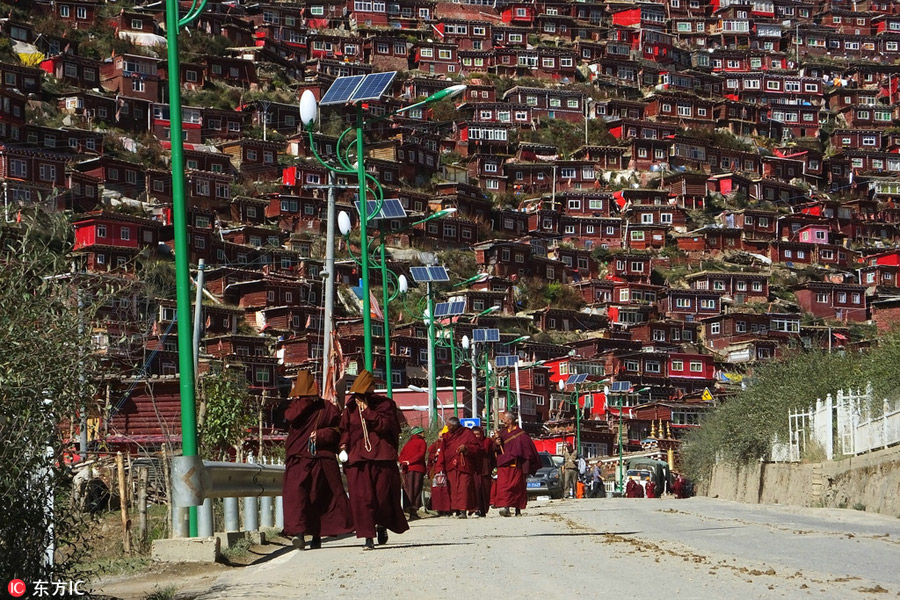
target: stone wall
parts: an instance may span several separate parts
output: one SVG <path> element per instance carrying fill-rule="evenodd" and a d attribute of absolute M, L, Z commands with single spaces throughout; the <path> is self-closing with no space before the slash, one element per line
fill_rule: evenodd
<path fill-rule="evenodd" d="M 780 504 L 814 507 L 852 508 L 864 505 L 866 511 L 900 517 L 900 445 L 895 447 L 841 460 L 813 463 L 782 463 L 760 462 L 739 467 L 723 464 L 715 466 L 708 487 L 697 491 L 708 496 L 747 503 Z"/>

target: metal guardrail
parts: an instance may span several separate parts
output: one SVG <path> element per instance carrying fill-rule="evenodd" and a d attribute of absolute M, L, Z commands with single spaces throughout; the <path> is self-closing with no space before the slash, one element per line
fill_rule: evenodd
<path fill-rule="evenodd" d="M 187 537 L 187 508 L 198 506 L 198 532 L 201 537 L 213 536 L 213 500 L 224 499 L 225 531 L 236 531 L 240 530 L 238 503 L 238 498 L 243 498 L 243 530 L 254 531 L 262 527 L 283 527 L 283 508 L 281 496 L 285 470 L 283 465 L 258 464 L 254 462 L 242 463 L 204 461 L 197 457 L 174 457 L 172 465 L 172 495 L 175 511 L 173 518 L 173 536 L 178 537 Z"/>

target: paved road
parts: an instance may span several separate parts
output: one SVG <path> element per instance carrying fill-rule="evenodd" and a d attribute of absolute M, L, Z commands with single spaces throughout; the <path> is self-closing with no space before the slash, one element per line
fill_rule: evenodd
<path fill-rule="evenodd" d="M 284 549 L 260 565 L 225 571 L 198 597 L 202 600 L 304 598 L 465 598 L 476 593 L 481 597 L 509 598 L 511 593 L 531 598 L 601 598 L 610 594 L 691 599 L 814 598 L 883 598 L 900 596 L 900 519 L 848 510 L 746 505 L 704 498 L 684 500 L 613 499 L 575 500 L 535 503 L 519 518 L 501 518 L 494 512 L 485 519 L 426 518 L 414 523 L 410 531 L 374 552 L 362 552 L 355 538 L 327 542 L 321 550 L 300 552 Z"/>

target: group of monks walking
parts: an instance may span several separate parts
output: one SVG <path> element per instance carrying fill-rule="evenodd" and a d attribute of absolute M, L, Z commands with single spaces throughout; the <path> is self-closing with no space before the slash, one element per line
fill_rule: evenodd
<path fill-rule="evenodd" d="M 527 503 L 526 476 L 535 473 L 540 466 L 540 460 L 531 437 L 517 426 L 513 413 L 504 413 L 502 427 L 490 438 L 486 437 L 484 429 L 480 427 L 470 429 L 462 426 L 458 418 L 450 417 L 439 438 L 425 450 L 425 442 L 422 428 L 414 428 L 410 438 L 400 455 L 410 518 L 417 518 L 421 500 L 422 482 L 426 472 L 431 479 L 431 511 L 441 516 L 453 516 L 462 518 L 486 516 L 491 506 L 500 507 L 500 516 L 511 516 L 513 509 L 518 515 Z"/>
<path fill-rule="evenodd" d="M 398 452 L 401 429 L 401 414 L 392 399 L 375 394 L 375 382 L 371 372 L 361 371 L 348 392 L 350 396 L 343 410 L 320 397 L 318 387 L 311 373 L 300 371 L 290 394 L 290 402 L 284 414 L 288 427 L 283 495 L 284 503 L 284 533 L 297 549 L 312 548 L 321 548 L 322 538 L 355 533 L 357 538 L 365 538 L 364 551 L 388 542 L 388 530 L 400 534 L 409 529 L 407 519 L 418 519 L 426 473 L 432 478 L 431 510 L 443 514 L 454 514 L 459 517 L 485 516 L 491 506 L 499 507 L 502 517 L 521 512 L 527 503 L 526 478 L 541 466 L 532 438 L 517 426 L 514 414 L 504 414 L 501 429 L 488 439 L 482 428 L 470 429 L 461 426 L 458 418 L 449 418 L 440 438 L 428 448 L 421 427 L 414 427 L 402 452 Z M 340 461 L 347 480 L 347 492 L 342 484 Z"/>

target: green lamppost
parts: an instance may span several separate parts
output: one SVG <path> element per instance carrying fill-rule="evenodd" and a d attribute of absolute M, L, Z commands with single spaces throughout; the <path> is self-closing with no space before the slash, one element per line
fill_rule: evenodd
<path fill-rule="evenodd" d="M 380 260 L 376 264 L 380 267 L 382 282 L 383 320 L 383 329 L 385 356 L 384 362 L 385 368 L 386 394 L 391 399 L 393 390 L 389 314 L 389 304 L 400 295 L 408 292 L 408 282 L 404 274 L 398 276 L 388 269 L 386 257 L 385 230 L 379 226 L 379 242 Z M 456 212 L 456 208 L 448 208 L 434 213 L 423 219 L 418 220 L 399 230 L 398 233 L 405 231 L 416 225 L 448 216 Z M 346 212 L 342 211 L 338 215 L 338 225 L 341 233 L 347 240 L 349 250 L 349 236 L 352 229 L 351 219 Z M 361 264 L 365 259 L 361 256 L 358 260 L 351 256 L 357 264 Z M 389 290 L 392 285 L 395 291 Z"/>
<path fill-rule="evenodd" d="M 464 92 L 467 86 L 456 84 L 434 94 L 421 101 L 370 121 L 364 121 L 363 102 L 355 102 L 356 116 L 355 125 L 346 129 L 338 138 L 335 155 L 340 166 L 334 167 L 327 162 L 318 154 L 313 137 L 313 125 L 318 115 L 318 103 L 312 90 L 305 90 L 300 99 L 300 118 L 308 133 L 311 151 L 318 162 L 327 169 L 335 173 L 345 175 L 356 175 L 359 187 L 360 245 L 361 288 L 362 292 L 365 368 L 371 372 L 373 368 L 373 350 L 372 343 L 369 269 L 370 265 L 368 242 L 368 221 L 377 216 L 381 210 L 384 195 L 382 186 L 374 176 L 365 171 L 365 153 L 363 133 L 365 126 L 424 105 L 454 97 Z M 351 131 L 355 133 L 355 151 L 349 144 L 346 148 L 342 146 L 344 139 Z M 368 199 L 370 195 L 374 197 L 376 202 L 373 211 L 369 211 Z M 351 160 L 351 154 L 355 154 L 355 165 Z M 385 378 L 390 382 L 390 374 Z"/>
<path fill-rule="evenodd" d="M 201 0 L 199 7 L 195 0 L 184 18 L 179 18 L 179 0 L 166 0 L 166 25 L 170 131 L 173 208 L 173 230 L 175 246 L 176 286 L 176 313 L 178 333 L 179 379 L 182 436 L 182 457 L 198 462 L 196 403 L 191 323 L 189 317 L 191 310 L 190 287 L 190 250 L 186 218 L 184 158 L 180 75 L 180 64 L 178 50 L 178 32 L 199 17 L 206 5 L 206 0 Z M 197 536 L 197 506 L 189 506 L 189 536 Z M 196 482 L 199 483 L 199 468 L 189 468 L 185 474 L 196 473 Z"/>
<path fill-rule="evenodd" d="M 623 456 L 623 444 L 622 435 L 623 431 L 622 400 L 623 395 L 621 393 L 617 395 L 617 405 L 619 409 L 618 436 L 618 469 L 619 473 L 618 482 L 618 491 L 621 496 L 624 492 L 624 473 L 623 469 L 624 465 Z"/>

